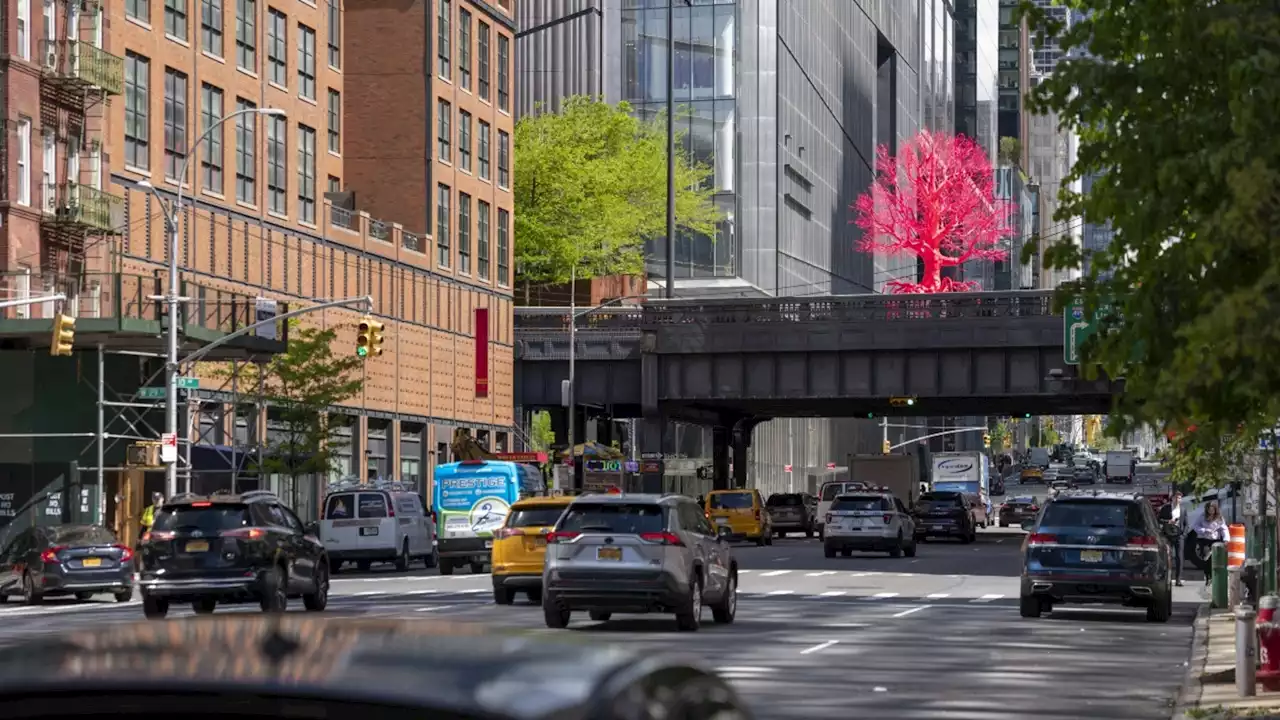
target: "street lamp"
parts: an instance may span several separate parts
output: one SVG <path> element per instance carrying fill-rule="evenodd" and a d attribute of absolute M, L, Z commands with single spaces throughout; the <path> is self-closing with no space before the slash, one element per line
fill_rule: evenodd
<path fill-rule="evenodd" d="M 191 160 L 195 157 L 200 146 L 214 131 L 230 120 L 239 116 L 252 114 L 273 117 L 287 117 L 286 110 L 274 108 L 247 108 L 230 113 L 211 124 L 195 141 L 190 147 L 178 175 L 178 188 L 175 201 L 170 207 L 149 180 L 138 181 L 137 186 L 146 189 L 154 195 L 165 211 L 166 223 L 170 232 L 169 260 L 168 264 L 169 286 L 167 295 L 152 297 L 164 301 L 168 306 L 168 348 L 166 368 L 166 433 L 176 437 L 178 430 L 177 407 L 179 363 L 179 305 L 183 300 L 179 295 L 178 262 L 179 238 L 178 215 L 181 210 L 184 183 Z M 166 493 L 170 498 L 177 493 L 177 461 L 166 464 Z"/>

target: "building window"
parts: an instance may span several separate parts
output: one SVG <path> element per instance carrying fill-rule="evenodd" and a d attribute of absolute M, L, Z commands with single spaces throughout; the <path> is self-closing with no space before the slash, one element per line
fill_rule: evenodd
<path fill-rule="evenodd" d="M 236 199 L 241 203 L 256 204 L 256 114 L 240 114 L 235 119 L 236 149 Z M 254 109 L 256 105 L 246 100 L 237 98 L 237 111 Z"/>
<path fill-rule="evenodd" d="M 268 210 L 280 214 L 287 214 L 287 122 L 285 118 L 277 117 L 267 118 L 268 172 Z"/>
<path fill-rule="evenodd" d="M 223 194 L 223 148 L 224 128 L 220 126 L 215 130 L 208 132 L 223 117 L 224 107 L 224 99 L 222 90 L 206 83 L 202 85 L 202 107 L 201 111 L 202 121 L 202 132 L 208 133 L 202 165 L 202 181 L 204 189 Z"/>
<path fill-rule="evenodd" d="M 316 190 L 315 186 L 316 172 L 316 130 L 299 124 L 298 131 L 298 183 L 299 221 L 315 224 L 316 219 Z"/>
<path fill-rule="evenodd" d="M 187 76 L 181 72 L 165 67 L 164 90 L 164 132 L 165 178 L 181 184 L 187 180 L 181 174 L 188 149 L 187 132 Z"/>
<path fill-rule="evenodd" d="M 491 205 L 484 201 L 478 201 L 477 206 L 477 269 L 479 278 L 488 280 L 490 271 L 490 240 L 491 234 L 490 223 Z"/>
<path fill-rule="evenodd" d="M 498 166 L 498 186 L 505 189 L 510 187 L 510 137 L 508 133 L 500 130 L 498 133 L 499 141 Z"/>
<path fill-rule="evenodd" d="M 18 57 L 23 60 L 30 60 L 30 0 L 17 0 L 17 17 L 16 21 L 17 53 Z"/>
<path fill-rule="evenodd" d="M 330 175 L 327 179 L 328 193 L 337 193 L 341 192 L 341 181 L 338 177 Z"/>
<path fill-rule="evenodd" d="M 206 52 L 219 57 L 223 56 L 224 47 L 223 42 L 223 9 L 222 0 L 202 0 L 201 7 L 201 33 L 202 49 Z"/>
<path fill-rule="evenodd" d="M 439 159 L 444 162 L 452 162 L 451 143 L 451 106 L 448 102 L 438 99 L 437 115 L 438 119 L 438 137 Z"/>
<path fill-rule="evenodd" d="M 459 7 L 458 30 L 459 70 L 460 85 L 463 89 L 471 90 L 471 31 L 472 17 L 469 11 Z"/>
<path fill-rule="evenodd" d="M 341 41 L 342 33 L 340 8 L 337 0 L 329 0 L 327 12 L 328 26 L 327 40 L 328 46 L 328 64 L 335 68 L 341 68 Z"/>
<path fill-rule="evenodd" d="M 337 90 L 328 89 L 328 151 L 335 154 L 341 154 L 341 95 Z"/>
<path fill-rule="evenodd" d="M 509 237 L 510 227 L 510 215 L 508 210 L 499 208 L 498 212 L 497 243 L 497 282 L 501 285 L 505 286 L 509 285 L 509 270 L 508 259 L 510 252 L 510 242 Z"/>
<path fill-rule="evenodd" d="M 269 12 L 267 36 L 269 73 L 268 80 L 281 87 L 287 88 L 287 16 L 271 7 Z"/>
<path fill-rule="evenodd" d="M 237 4 L 236 19 L 236 36 L 237 66 L 256 73 L 256 0 L 236 0 Z"/>
<path fill-rule="evenodd" d="M 42 163 L 42 178 L 41 191 L 45 211 L 51 213 L 55 211 L 56 189 L 56 180 L 55 175 L 57 160 L 56 139 L 54 133 L 47 130 L 42 135 L 43 144 Z"/>
<path fill-rule="evenodd" d="M 478 92 L 481 99 L 489 101 L 490 95 L 490 27 L 487 23 L 480 21 L 477 28 L 478 82 Z"/>
<path fill-rule="evenodd" d="M 125 87 L 125 165 L 140 170 L 149 170 L 149 59 L 127 51 L 124 65 Z"/>
<path fill-rule="evenodd" d="M 489 123 L 482 120 L 479 123 L 478 151 L 479 159 L 479 177 L 486 180 L 490 180 L 490 162 L 491 152 L 490 147 L 491 127 Z"/>
<path fill-rule="evenodd" d="M 465 274 L 471 273 L 471 196 L 465 193 L 459 193 L 458 201 L 458 256 L 459 262 L 458 271 Z"/>
<path fill-rule="evenodd" d="M 459 164 L 461 169 L 470 172 L 472 168 L 472 140 L 471 136 L 472 120 L 472 115 L 465 111 L 460 111 L 459 120 L 458 138 L 459 146 Z"/>
<path fill-rule="evenodd" d="M 498 32 L 497 83 L 497 97 L 499 110 L 509 111 L 509 69 L 510 37 Z"/>
<path fill-rule="evenodd" d="M 450 187 L 441 183 L 438 187 L 437 206 L 437 226 L 436 239 L 438 250 L 438 265 L 442 268 L 448 268 L 450 264 Z"/>
<path fill-rule="evenodd" d="M 164 0 L 164 28 L 167 35 L 185 41 L 187 37 L 187 25 L 188 21 L 186 0 Z"/>
<path fill-rule="evenodd" d="M 17 176 L 17 196 L 16 200 L 18 204 L 27 206 L 31 205 L 31 140 L 32 122 L 30 118 L 19 118 L 17 132 Z"/>
<path fill-rule="evenodd" d="M 437 46 L 439 66 L 438 74 L 442 79 L 451 80 L 450 64 L 451 54 L 450 44 L 451 34 L 450 22 L 451 16 L 451 0 L 439 0 L 437 24 L 438 31 Z"/>
<path fill-rule="evenodd" d="M 299 25 L 298 61 L 299 93 L 300 97 L 310 100 L 315 100 L 316 70 L 316 35 L 313 29 L 303 25 Z"/>
<path fill-rule="evenodd" d="M 126 16 L 149 23 L 150 21 L 150 0 L 125 0 L 125 10 Z M 19 37 L 22 37 L 21 33 L 23 32 L 21 10 L 28 2 L 28 0 L 18 0 L 18 6 L 20 11 L 19 20 Z"/>

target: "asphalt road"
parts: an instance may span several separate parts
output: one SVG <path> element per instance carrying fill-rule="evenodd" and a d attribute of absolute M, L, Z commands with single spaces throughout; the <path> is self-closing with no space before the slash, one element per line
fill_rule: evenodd
<path fill-rule="evenodd" d="M 402 575 L 378 567 L 368 574 L 344 573 L 333 580 L 330 614 L 413 618 L 440 617 L 499 626 L 540 629 L 549 636 L 615 643 L 646 653 L 675 653 L 701 660 L 733 681 L 761 718 L 949 718 L 1125 719 L 1168 718 L 1189 651 L 1192 618 L 1204 588 L 1194 582 L 1177 589 L 1175 617 L 1169 624 L 1149 624 L 1140 610 L 1064 609 L 1038 620 L 1023 620 L 1017 613 L 1020 531 L 987 530 L 973 546 L 941 541 L 922 545 L 916 558 L 891 559 L 881 554 L 825 559 L 818 540 L 786 539 L 764 548 L 742 546 L 736 550 L 742 570 L 740 605 L 736 623 L 718 627 L 707 617 L 698 633 L 678 633 L 668 616 L 633 616 L 598 624 L 577 613 L 568 632 L 546 630 L 540 609 L 521 598 L 509 608 L 493 605 L 489 575 L 462 574 L 446 577 L 420 570 Z M 42 606 L 0 605 L 0 645 L 20 637 L 142 619 L 138 601 L 119 605 L 105 598 L 85 603 L 51 600 Z M 224 612 L 253 612 L 249 606 L 232 607 Z M 190 609 L 179 609 L 170 618 L 189 617 Z"/>

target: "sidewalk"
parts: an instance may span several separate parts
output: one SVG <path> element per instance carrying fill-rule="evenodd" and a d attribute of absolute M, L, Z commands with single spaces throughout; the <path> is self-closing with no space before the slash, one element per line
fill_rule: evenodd
<path fill-rule="evenodd" d="M 1233 613 L 1226 610 L 1210 610 L 1207 603 L 1202 605 L 1196 616 L 1190 660 L 1186 676 L 1173 717 L 1177 720 L 1226 720 L 1238 718 L 1252 718 L 1280 720 L 1280 692 L 1268 692 L 1259 687 L 1257 696 L 1250 698 L 1240 698 L 1235 688 L 1235 622 Z"/>

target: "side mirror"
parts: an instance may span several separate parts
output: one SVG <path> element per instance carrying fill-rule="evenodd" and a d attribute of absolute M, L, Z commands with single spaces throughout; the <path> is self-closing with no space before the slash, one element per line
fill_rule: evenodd
<path fill-rule="evenodd" d="M 1033 530 L 1035 526 L 1035 519 L 1026 519 L 1021 522 L 1020 525 L 1023 530 L 1029 532 Z"/>
<path fill-rule="evenodd" d="M 314 536 L 318 538 L 320 533 L 320 527 L 318 522 L 310 522 L 304 528 L 304 533 L 307 535 Z"/>
<path fill-rule="evenodd" d="M 722 527 L 717 527 L 717 540 L 721 542 L 726 542 L 732 534 L 732 529 L 728 527 Z"/>

